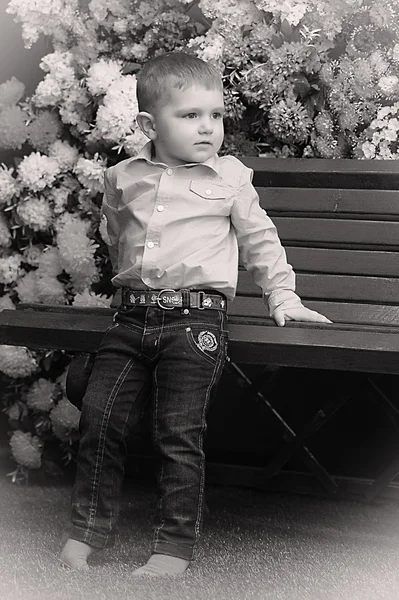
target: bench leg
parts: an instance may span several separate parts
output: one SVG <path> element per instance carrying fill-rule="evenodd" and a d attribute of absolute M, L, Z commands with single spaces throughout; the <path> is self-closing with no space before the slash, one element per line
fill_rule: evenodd
<path fill-rule="evenodd" d="M 395 443 L 392 457 L 384 464 L 379 475 L 370 487 L 366 491 L 364 495 L 367 502 L 373 501 L 399 474 L 399 449 L 397 443 Z M 372 377 L 368 377 L 368 381 L 376 394 L 394 425 L 398 428 L 399 418 L 399 410 L 387 395 L 381 389 L 377 384 Z M 392 397 L 397 394 L 398 378 L 392 376 L 391 383 Z"/>
<path fill-rule="evenodd" d="M 247 384 L 246 391 L 251 395 L 255 395 L 263 403 L 282 426 L 284 430 L 285 438 L 289 440 L 289 443 L 295 444 L 294 451 L 296 447 L 300 448 L 300 453 L 303 460 L 307 466 L 311 469 L 325 489 L 330 494 L 334 494 L 338 491 L 338 486 L 335 481 L 307 447 L 303 445 L 303 440 L 299 440 L 296 433 L 260 391 L 259 389 L 264 381 L 264 376 L 267 369 L 252 383 L 249 378 L 240 368 L 237 364 L 229 361 L 226 368 L 229 369 L 237 376 Z M 269 468 L 274 460 L 265 467 L 264 472 L 265 480 L 269 478 L 280 470 L 280 466 Z M 280 376 L 280 368 L 271 375 L 268 383 L 274 385 Z M 288 459 L 282 463 L 282 467 L 287 461 Z"/>

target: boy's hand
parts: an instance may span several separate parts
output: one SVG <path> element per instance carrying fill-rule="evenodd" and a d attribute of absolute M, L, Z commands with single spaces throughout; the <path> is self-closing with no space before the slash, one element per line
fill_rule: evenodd
<path fill-rule="evenodd" d="M 274 313 L 273 317 L 275 321 L 278 326 L 284 326 L 286 320 L 290 320 L 310 322 L 331 323 L 333 322 L 323 315 L 315 311 L 309 309 L 302 305 L 298 307 L 285 309 L 276 309 Z"/>

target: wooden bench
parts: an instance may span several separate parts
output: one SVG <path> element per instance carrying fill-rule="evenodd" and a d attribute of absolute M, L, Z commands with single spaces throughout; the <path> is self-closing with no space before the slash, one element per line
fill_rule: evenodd
<path fill-rule="evenodd" d="M 364 373 L 363 383 L 372 388 L 392 420 L 397 423 L 399 418 L 397 378 L 399 371 L 399 164 L 395 161 L 305 160 L 249 158 L 243 161 L 254 170 L 254 181 L 262 205 L 275 222 L 291 263 L 297 274 L 297 291 L 307 306 L 324 314 L 334 322 L 330 325 L 291 323 L 280 329 L 266 315 L 259 289 L 246 271 L 240 269 L 237 297 L 229 306 L 230 360 L 227 370 L 237 376 L 247 387 L 245 393 L 262 401 L 283 429 L 284 435 L 279 451 L 263 468 L 253 469 L 250 477 L 247 469 L 224 465 L 208 472 L 211 478 L 261 487 L 269 486 L 280 477 L 289 477 L 282 469 L 293 455 L 299 453 L 324 490 L 331 494 L 339 494 L 349 490 L 348 482 L 330 475 L 306 446 L 306 442 L 352 395 L 359 379 L 351 386 L 350 373 Z M 73 353 L 95 353 L 115 310 L 20 304 L 17 311 L 5 310 L 0 314 L 0 343 L 26 346 L 33 348 L 63 349 Z M 321 407 L 301 429 L 295 432 L 271 402 L 272 394 L 262 392 L 266 379 L 270 387 L 285 371 L 278 368 L 270 377 L 270 365 L 281 367 L 296 367 L 346 372 L 348 377 L 341 393 L 326 405 L 320 400 Z M 392 453 L 381 465 L 381 473 L 376 479 L 358 482 L 352 487 L 364 499 L 371 500 L 386 489 L 396 490 L 399 486 L 393 481 L 399 472 L 399 446 L 394 438 Z M 244 364 L 265 365 L 265 371 L 252 382 L 242 368 Z M 382 374 L 392 377 L 392 396 L 381 389 L 378 378 Z M 74 377 L 79 373 L 75 366 Z"/>

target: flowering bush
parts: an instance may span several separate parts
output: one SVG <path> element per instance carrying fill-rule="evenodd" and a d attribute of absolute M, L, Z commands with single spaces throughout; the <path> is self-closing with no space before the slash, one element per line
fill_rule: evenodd
<path fill-rule="evenodd" d="M 222 152 L 273 157 L 374 158 L 398 159 L 399 101 L 399 4 L 394 0 L 196 0 L 10 0 L 7 11 L 22 25 L 22 36 L 28 48 L 43 34 L 51 40 L 54 49 L 41 60 L 43 76 L 31 98 L 25 98 L 24 84 L 13 78 L 0 84 L 0 147 L 15 151 L 14 165 L 0 165 L 0 310 L 13 308 L 19 301 L 109 307 L 111 293 L 109 260 L 106 248 L 106 232 L 100 213 L 104 169 L 119 160 L 135 154 L 145 141 L 137 125 L 136 74 L 145 60 L 166 51 L 185 50 L 214 63 L 223 75 L 226 107 L 226 136 Z M 14 479 L 43 464 L 47 441 L 56 439 L 69 459 L 77 433 L 78 413 L 66 400 L 64 379 L 68 357 L 62 352 L 32 352 L 24 348 L 0 346 L 0 372 L 7 386 L 4 409 L 12 426 L 11 451 L 17 463 Z"/>

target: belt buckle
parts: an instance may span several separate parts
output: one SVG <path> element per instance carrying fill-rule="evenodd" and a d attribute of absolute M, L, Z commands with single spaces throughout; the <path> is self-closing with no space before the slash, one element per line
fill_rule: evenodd
<path fill-rule="evenodd" d="M 181 305 L 178 304 L 174 304 L 176 305 L 168 307 L 162 304 L 162 294 L 169 293 L 177 294 L 177 291 L 173 289 L 166 288 L 162 290 L 161 290 L 158 295 L 156 299 L 157 304 L 161 309 L 166 310 L 172 310 L 176 307 Z"/>

